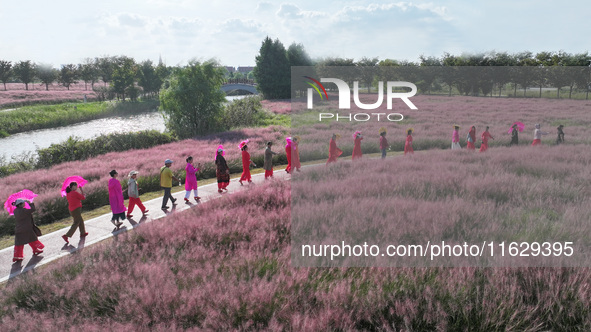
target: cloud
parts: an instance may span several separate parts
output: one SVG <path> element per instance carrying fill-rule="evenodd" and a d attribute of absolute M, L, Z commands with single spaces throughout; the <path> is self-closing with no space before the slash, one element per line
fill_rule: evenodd
<path fill-rule="evenodd" d="M 256 7 L 255 12 L 260 13 L 267 13 L 273 10 L 274 8 L 274 7 L 273 3 L 264 1 L 263 2 L 259 2 Z"/>

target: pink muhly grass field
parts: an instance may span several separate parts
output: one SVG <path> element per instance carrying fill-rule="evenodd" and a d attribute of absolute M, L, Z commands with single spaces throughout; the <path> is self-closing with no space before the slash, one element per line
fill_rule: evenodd
<path fill-rule="evenodd" d="M 387 110 L 385 102 L 378 110 L 339 110 L 336 96 L 331 96 L 332 103 L 319 104 L 311 111 L 305 109 L 305 104 L 294 103 L 295 112 L 291 113 L 292 121 L 292 135 L 301 135 L 300 153 L 303 160 L 327 158 L 329 141 L 333 133 L 338 133 L 342 136 L 336 143 L 344 152 L 343 157 L 350 157 L 353 146 L 352 134 L 357 130 L 361 130 L 364 136 L 361 146 L 364 153 L 379 153 L 379 128 L 385 126 L 388 132 L 386 136 L 393 152 L 403 150 L 408 128 L 413 128 L 413 146 L 415 150 L 438 149 L 450 149 L 454 123 L 460 125 L 460 142 L 462 147 L 466 148 L 466 136 L 472 125 L 476 126 L 477 150 L 481 143 L 480 136 L 487 125 L 495 139 L 489 141 L 489 147 L 507 146 L 512 138 L 507 132 L 513 122 L 520 121 L 525 124 L 525 130 L 519 136 L 520 145 L 530 145 L 533 140 L 534 124 L 540 123 L 543 131 L 551 132 L 542 138 L 542 144 L 553 145 L 556 139 L 558 125 L 563 124 L 566 144 L 580 143 L 591 144 L 591 101 L 524 98 L 505 98 L 419 95 L 411 99 L 419 110 L 410 110 L 401 100 L 394 101 L 392 110 Z M 404 120 L 399 122 L 377 121 L 375 114 L 368 122 L 356 121 L 319 121 L 318 117 L 321 112 L 338 113 L 342 116 L 347 116 L 351 113 L 400 113 L 404 115 Z M 363 103 L 374 103 L 378 95 L 362 95 L 360 97 Z M 269 102 L 270 106 L 276 103 L 279 108 L 282 102 Z M 355 108 L 353 101 L 350 105 Z"/>
<path fill-rule="evenodd" d="M 350 330 L 462 330 L 469 326 L 473 330 L 515 330 L 524 331 L 589 329 L 591 325 L 588 309 L 591 304 L 591 291 L 587 285 L 591 275 L 589 269 L 560 269 L 540 268 L 520 269 L 438 268 L 413 269 L 409 268 L 293 268 L 290 263 L 290 182 L 273 181 L 165 218 L 123 234 L 109 243 L 102 243 L 59 261 L 38 272 L 13 279 L 0 293 L 0 323 L 8 330 L 29 330 L 60 331 L 64 329 L 156 331 L 241 330 L 305 331 Z"/>
<path fill-rule="evenodd" d="M 56 83 L 50 84 L 48 92 L 44 84 L 35 83 L 29 85 L 29 90 L 25 90 L 25 85 L 20 83 L 8 83 L 6 92 L 0 83 L 0 108 L 5 108 L 15 106 L 26 105 L 36 103 L 55 103 L 77 101 L 83 101 L 86 94 L 88 102 L 96 100 L 96 95 L 92 90 L 90 84 L 88 84 L 88 90 L 85 90 L 84 82 L 79 82 L 70 86 L 70 91 L 63 86 Z M 96 83 L 95 86 L 102 86 L 102 84 Z"/>

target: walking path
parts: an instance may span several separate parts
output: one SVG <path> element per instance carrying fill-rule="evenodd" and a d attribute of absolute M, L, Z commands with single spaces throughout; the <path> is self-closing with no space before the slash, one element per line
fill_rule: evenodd
<path fill-rule="evenodd" d="M 228 193 L 220 194 L 217 190 L 217 183 L 199 186 L 198 192 L 202 203 L 196 203 L 192 196 L 190 205 L 184 202 L 185 190 L 176 193 L 172 196 L 177 199 L 177 205 L 173 207 L 172 202 L 168 201 L 169 210 L 165 211 L 161 210 L 162 196 L 143 203 L 149 211 L 147 217 L 142 217 L 141 211 L 136 207 L 132 213 L 133 217 L 126 220 L 119 230 L 115 231 L 114 225 L 110 222 L 112 214 L 107 214 L 85 221 L 86 231 L 90 234 L 85 238 L 79 238 L 78 230 L 67 245 L 61 237 L 68 229 L 62 229 L 42 236 L 38 239 L 45 245 L 44 253 L 38 256 L 33 256 L 30 246 L 26 245 L 24 251 L 26 260 L 12 264 L 14 246 L 0 250 L 0 284 L 22 273 L 33 269 L 80 250 L 85 247 L 109 238 L 148 222 L 159 219 L 167 215 L 188 209 L 213 199 L 221 197 Z M 229 193 L 236 192 L 249 187 L 248 183 L 244 182 L 244 187 L 238 183 L 237 179 L 233 179 L 227 188 Z M 289 178 L 283 167 L 274 171 L 274 179 L 280 179 Z M 253 185 L 264 182 L 264 173 L 252 175 Z"/>

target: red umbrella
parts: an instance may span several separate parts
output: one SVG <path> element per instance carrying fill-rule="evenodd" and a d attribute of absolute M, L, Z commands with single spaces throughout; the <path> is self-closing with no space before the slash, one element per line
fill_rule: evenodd
<path fill-rule="evenodd" d="M 523 132 L 523 131 L 525 127 L 525 125 L 521 122 L 514 122 L 512 126 L 510 128 L 508 132 L 510 134 L 512 131 L 513 126 L 516 125 L 517 125 L 517 128 L 519 132 Z"/>
<path fill-rule="evenodd" d="M 61 190 L 61 196 L 64 197 L 66 196 L 66 189 L 70 184 L 72 182 L 76 182 L 79 187 L 83 187 L 88 181 L 83 178 L 80 176 L 70 176 L 64 180 Z"/>
<path fill-rule="evenodd" d="M 16 208 L 16 206 L 11 204 L 14 202 L 18 199 L 25 199 L 30 201 L 33 202 L 34 198 L 38 196 L 38 195 L 29 190 L 26 189 L 19 192 L 12 194 L 6 201 L 4 205 L 5 208 L 10 215 L 13 215 Z M 25 207 L 26 209 L 30 209 L 30 205 L 26 201 L 25 203 Z"/>

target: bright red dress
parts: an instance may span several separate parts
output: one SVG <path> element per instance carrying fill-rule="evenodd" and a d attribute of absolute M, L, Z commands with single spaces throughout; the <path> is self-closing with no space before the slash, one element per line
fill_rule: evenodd
<path fill-rule="evenodd" d="M 286 154 L 287 158 L 288 164 L 285 170 L 288 173 L 290 173 L 292 168 L 292 149 L 291 144 L 287 144 L 285 147 Z"/>
<path fill-rule="evenodd" d="M 245 180 L 250 182 L 251 180 L 250 164 L 251 162 L 250 155 L 247 150 L 243 150 L 242 153 L 242 160 L 243 172 L 240 181 L 245 181 Z"/>
<path fill-rule="evenodd" d="M 301 166 L 299 155 L 299 144 L 295 142 L 292 142 L 292 157 L 291 155 L 292 163 L 292 168 L 298 170 L 302 167 Z"/>
<path fill-rule="evenodd" d="M 475 150 L 475 141 L 476 139 L 475 134 L 475 130 L 470 129 L 469 136 L 471 140 L 472 141 L 467 140 L 467 149 L 471 150 Z"/>
<path fill-rule="evenodd" d="M 338 157 L 344 152 L 336 146 L 336 141 L 331 138 L 329 146 L 329 157 L 327 161 L 327 164 L 332 162 L 336 162 Z"/>
<path fill-rule="evenodd" d="M 486 151 L 488 148 L 488 139 L 492 137 L 488 131 L 485 131 L 481 134 L 482 144 L 479 151 L 482 152 Z"/>
<path fill-rule="evenodd" d="M 352 160 L 361 159 L 362 157 L 362 152 L 360 144 L 361 144 L 362 137 L 357 136 L 354 141 L 354 147 L 352 155 Z"/>
<path fill-rule="evenodd" d="M 410 153 L 413 154 L 414 152 L 413 148 L 412 143 L 413 140 L 412 135 L 407 135 L 407 136 L 404 149 L 404 154 Z"/>

